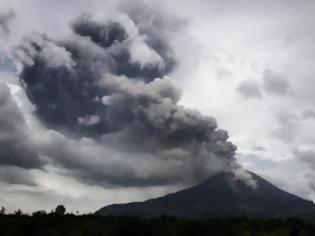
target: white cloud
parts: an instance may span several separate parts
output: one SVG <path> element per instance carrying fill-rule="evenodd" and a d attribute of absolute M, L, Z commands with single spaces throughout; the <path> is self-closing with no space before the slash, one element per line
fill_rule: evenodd
<path fill-rule="evenodd" d="M 156 65 L 163 67 L 163 59 L 159 56 L 160 55 L 156 52 L 146 44 L 145 44 L 144 40 L 141 36 L 135 37 L 137 38 L 132 39 L 131 45 L 130 47 L 131 61 L 135 63 L 139 63 L 141 67 L 148 67 Z"/>
<path fill-rule="evenodd" d="M 89 115 L 91 116 L 80 117 L 78 118 L 78 122 L 81 124 L 87 125 L 88 126 L 97 124 L 101 121 L 100 120 L 99 116 L 95 115 Z"/>

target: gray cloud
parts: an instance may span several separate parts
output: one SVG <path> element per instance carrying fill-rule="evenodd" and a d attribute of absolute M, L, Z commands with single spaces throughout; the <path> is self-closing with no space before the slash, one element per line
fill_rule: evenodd
<path fill-rule="evenodd" d="M 266 150 L 266 148 L 262 146 L 255 146 L 254 149 L 254 151 L 261 152 L 267 151 Z"/>
<path fill-rule="evenodd" d="M 303 162 L 308 164 L 312 169 L 315 169 L 315 153 L 311 150 L 294 150 L 294 153 L 293 153 L 297 159 Z"/>
<path fill-rule="evenodd" d="M 237 88 L 237 91 L 243 96 L 247 98 L 261 98 L 262 96 L 260 89 L 259 84 L 253 80 L 245 80 L 241 82 Z"/>
<path fill-rule="evenodd" d="M 291 88 L 290 84 L 288 80 L 284 75 L 277 73 L 274 72 L 270 70 L 265 70 L 263 77 L 264 88 L 267 92 L 278 95 L 286 95 L 290 93 L 291 92 Z"/>
<path fill-rule="evenodd" d="M 5 84 L 0 84 L 0 132 L 1 130 L 0 139 L 0 165 L 6 165 L 15 166 L 28 169 L 34 168 L 38 168 L 41 166 L 41 162 L 36 151 L 32 149 L 31 145 L 28 140 L 29 140 L 30 131 L 26 125 L 25 121 L 16 104 L 12 99 L 9 88 Z"/>
<path fill-rule="evenodd" d="M 288 112 L 279 112 L 276 116 L 277 119 L 279 123 L 279 127 L 273 132 L 273 136 L 274 135 L 278 138 L 284 142 L 291 142 L 295 139 L 297 135 L 296 135 L 300 128 L 299 117 L 296 115 L 292 113 Z"/>
<path fill-rule="evenodd" d="M 302 117 L 302 118 L 309 119 L 315 119 L 315 111 L 313 110 L 307 110 L 303 112 Z"/>
<path fill-rule="evenodd" d="M 313 193 L 314 193 L 315 189 L 315 176 L 313 172 L 314 172 L 315 168 L 315 154 L 313 150 L 303 150 L 295 149 L 293 152 L 293 154 L 296 159 L 296 161 L 306 165 L 303 169 L 305 169 L 299 174 L 302 175 L 305 180 L 305 188 L 309 188 L 309 191 Z"/>
<path fill-rule="evenodd" d="M 16 70 L 16 69 L 11 60 L 6 56 L 5 52 L 4 52 L 0 50 L 0 72 L 8 73 L 13 72 L 17 71 Z"/>
<path fill-rule="evenodd" d="M 232 75 L 232 72 L 229 70 L 223 67 L 220 67 L 216 69 L 216 76 L 220 78 L 226 78 Z"/>
<path fill-rule="evenodd" d="M 31 175 L 29 171 L 24 169 L 25 168 L 21 168 L 13 166 L 0 166 L 0 181 L 3 182 L 10 184 L 17 185 L 36 186 L 37 186 L 36 182 L 34 181 L 34 177 Z"/>
<path fill-rule="evenodd" d="M 5 183 L 22 185 L 35 186 L 36 184 L 34 181 L 33 177 L 28 171 L 32 169 L 39 169 L 43 167 L 44 163 L 39 156 L 38 150 L 35 149 L 31 141 L 31 131 L 28 127 L 22 114 L 18 106 L 12 97 L 10 90 L 7 85 L 1 83 L 0 86 L 0 181 Z"/>
<path fill-rule="evenodd" d="M 9 26 L 10 22 L 14 17 L 14 12 L 8 9 L 4 9 L 4 12 L 1 8 L 0 11 L 0 36 L 2 32 L 5 35 L 9 33 Z"/>

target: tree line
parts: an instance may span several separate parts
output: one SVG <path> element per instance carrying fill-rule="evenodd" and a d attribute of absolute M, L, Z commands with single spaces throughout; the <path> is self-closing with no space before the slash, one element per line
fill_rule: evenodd
<path fill-rule="evenodd" d="M 174 217 L 163 215 L 157 218 L 153 219 L 134 217 L 122 217 L 108 216 L 106 217 L 95 214 L 80 214 L 67 213 L 65 206 L 59 205 L 49 213 L 41 210 L 36 211 L 31 214 L 24 214 L 20 209 L 7 215 L 4 206 L 0 210 L 0 236 L 16 236 L 20 235 L 27 236 L 57 236 L 90 236 L 124 236 L 130 234 L 140 236 L 210 236 L 307 236 L 315 236 L 315 225 L 312 219 L 307 220 L 294 217 L 283 219 L 259 219 L 244 217 L 233 218 L 203 219 L 178 219 Z"/>

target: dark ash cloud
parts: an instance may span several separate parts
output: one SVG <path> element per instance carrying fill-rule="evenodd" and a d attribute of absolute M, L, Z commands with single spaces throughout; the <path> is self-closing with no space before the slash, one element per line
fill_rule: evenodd
<path fill-rule="evenodd" d="M 109 55 L 111 63 L 109 67 L 111 73 L 118 75 L 124 75 L 130 78 L 140 79 L 148 82 L 153 80 L 153 79 L 162 77 L 170 72 L 174 69 L 176 62 L 172 51 L 165 38 L 157 36 L 153 30 L 154 24 L 150 24 L 150 30 L 130 18 L 131 24 L 134 24 L 135 29 L 129 29 L 129 34 L 126 28 L 117 22 L 97 22 L 92 20 L 87 17 L 82 17 L 73 24 L 73 30 L 76 34 L 87 38 L 97 45 L 104 49 L 112 48 L 112 54 Z M 163 28 L 160 28 L 160 35 L 161 33 Z"/>
<path fill-rule="evenodd" d="M 157 79 L 150 83 L 136 82 L 126 77 L 116 76 L 107 73 L 100 81 L 99 86 L 113 92 L 100 100 L 106 104 L 107 116 L 102 118 L 111 128 L 111 132 L 102 134 L 98 139 L 94 140 L 85 138 L 78 141 L 69 141 L 59 135 L 53 137 L 46 148 L 44 144 L 38 145 L 44 147 L 43 154 L 51 156 L 54 163 L 66 169 L 68 173 L 78 178 L 82 181 L 105 186 L 109 184 L 124 186 L 145 186 L 180 183 L 191 183 L 206 177 L 214 171 L 231 168 L 234 158 L 235 146 L 227 140 L 228 136 L 226 131 L 217 129 L 216 122 L 213 118 L 203 116 L 197 111 L 189 110 L 177 105 L 179 93 L 167 79 Z"/>
<path fill-rule="evenodd" d="M 78 35 L 85 36 L 83 37 L 88 37 L 91 41 L 103 48 L 107 48 L 111 46 L 116 43 L 120 43 L 128 38 L 128 35 L 124 28 L 119 23 L 115 22 L 110 22 L 105 25 L 106 24 L 101 24 L 97 22 L 93 22 L 87 19 L 81 19 L 80 21 L 76 21 L 73 25 L 72 27 L 74 32 Z"/>
<path fill-rule="evenodd" d="M 20 81 L 30 102 L 36 107 L 36 114 L 44 126 L 50 129 L 38 128 L 36 137 L 31 147 L 48 161 L 37 168 L 42 168 L 46 165 L 57 166 L 61 174 L 73 176 L 87 183 L 105 186 L 146 186 L 194 182 L 206 177 L 212 173 L 220 170 L 239 169 L 234 172 L 244 179 L 249 179 L 235 163 L 235 155 L 236 146 L 229 141 L 227 132 L 217 128 L 216 120 L 212 117 L 204 116 L 195 110 L 191 110 L 179 105 L 180 93 L 167 76 L 175 67 L 175 57 L 167 41 L 169 25 L 158 14 L 153 21 L 146 22 L 144 16 L 137 11 L 129 9 L 131 13 L 127 23 L 122 21 L 97 21 L 85 16 L 74 22 L 71 26 L 74 34 L 63 40 L 56 41 L 39 34 L 26 39 L 14 50 L 14 58 L 21 63 Z"/>
<path fill-rule="evenodd" d="M 112 92 L 105 89 L 100 89 L 96 84 L 105 72 L 117 75 L 123 75 L 135 80 L 141 80 L 149 82 L 156 78 L 162 77 L 173 68 L 174 59 L 166 58 L 161 54 L 139 39 L 140 35 L 130 39 L 120 23 L 99 23 L 83 18 L 73 24 L 75 36 L 64 42 L 53 42 L 45 37 L 39 36 L 27 40 L 16 50 L 15 54 L 24 64 L 20 78 L 25 85 L 26 91 L 32 103 L 36 104 L 38 116 L 50 127 L 71 131 L 76 131 L 92 135 L 96 132 L 106 133 L 113 131 L 102 118 L 99 123 L 87 127 L 78 121 L 79 117 L 93 116 L 106 117 L 106 110 L 99 99 Z M 144 59 L 143 63 L 140 54 L 137 62 L 132 61 L 130 55 L 132 47 L 139 47 L 139 50 L 151 50 L 144 57 L 150 56 L 150 53 L 158 55 L 161 60 L 158 64 L 152 64 Z"/>

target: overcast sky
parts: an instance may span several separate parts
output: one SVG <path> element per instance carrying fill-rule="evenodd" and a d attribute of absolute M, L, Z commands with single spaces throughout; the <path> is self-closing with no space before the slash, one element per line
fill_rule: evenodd
<path fill-rule="evenodd" d="M 315 147 L 313 131 L 315 127 L 314 47 L 315 1 L 273 0 L 262 1 L 240 0 L 190 0 L 168 1 L 142 0 L 136 1 L 32 0 L 0 0 L 0 77 L 0 203 L 10 211 L 21 208 L 29 212 L 39 209 L 50 210 L 61 202 L 71 211 L 90 212 L 110 203 L 138 201 L 165 194 L 197 183 L 213 173 L 230 170 L 252 187 L 258 187 L 243 169 L 256 172 L 281 188 L 305 198 L 315 201 Z"/>

